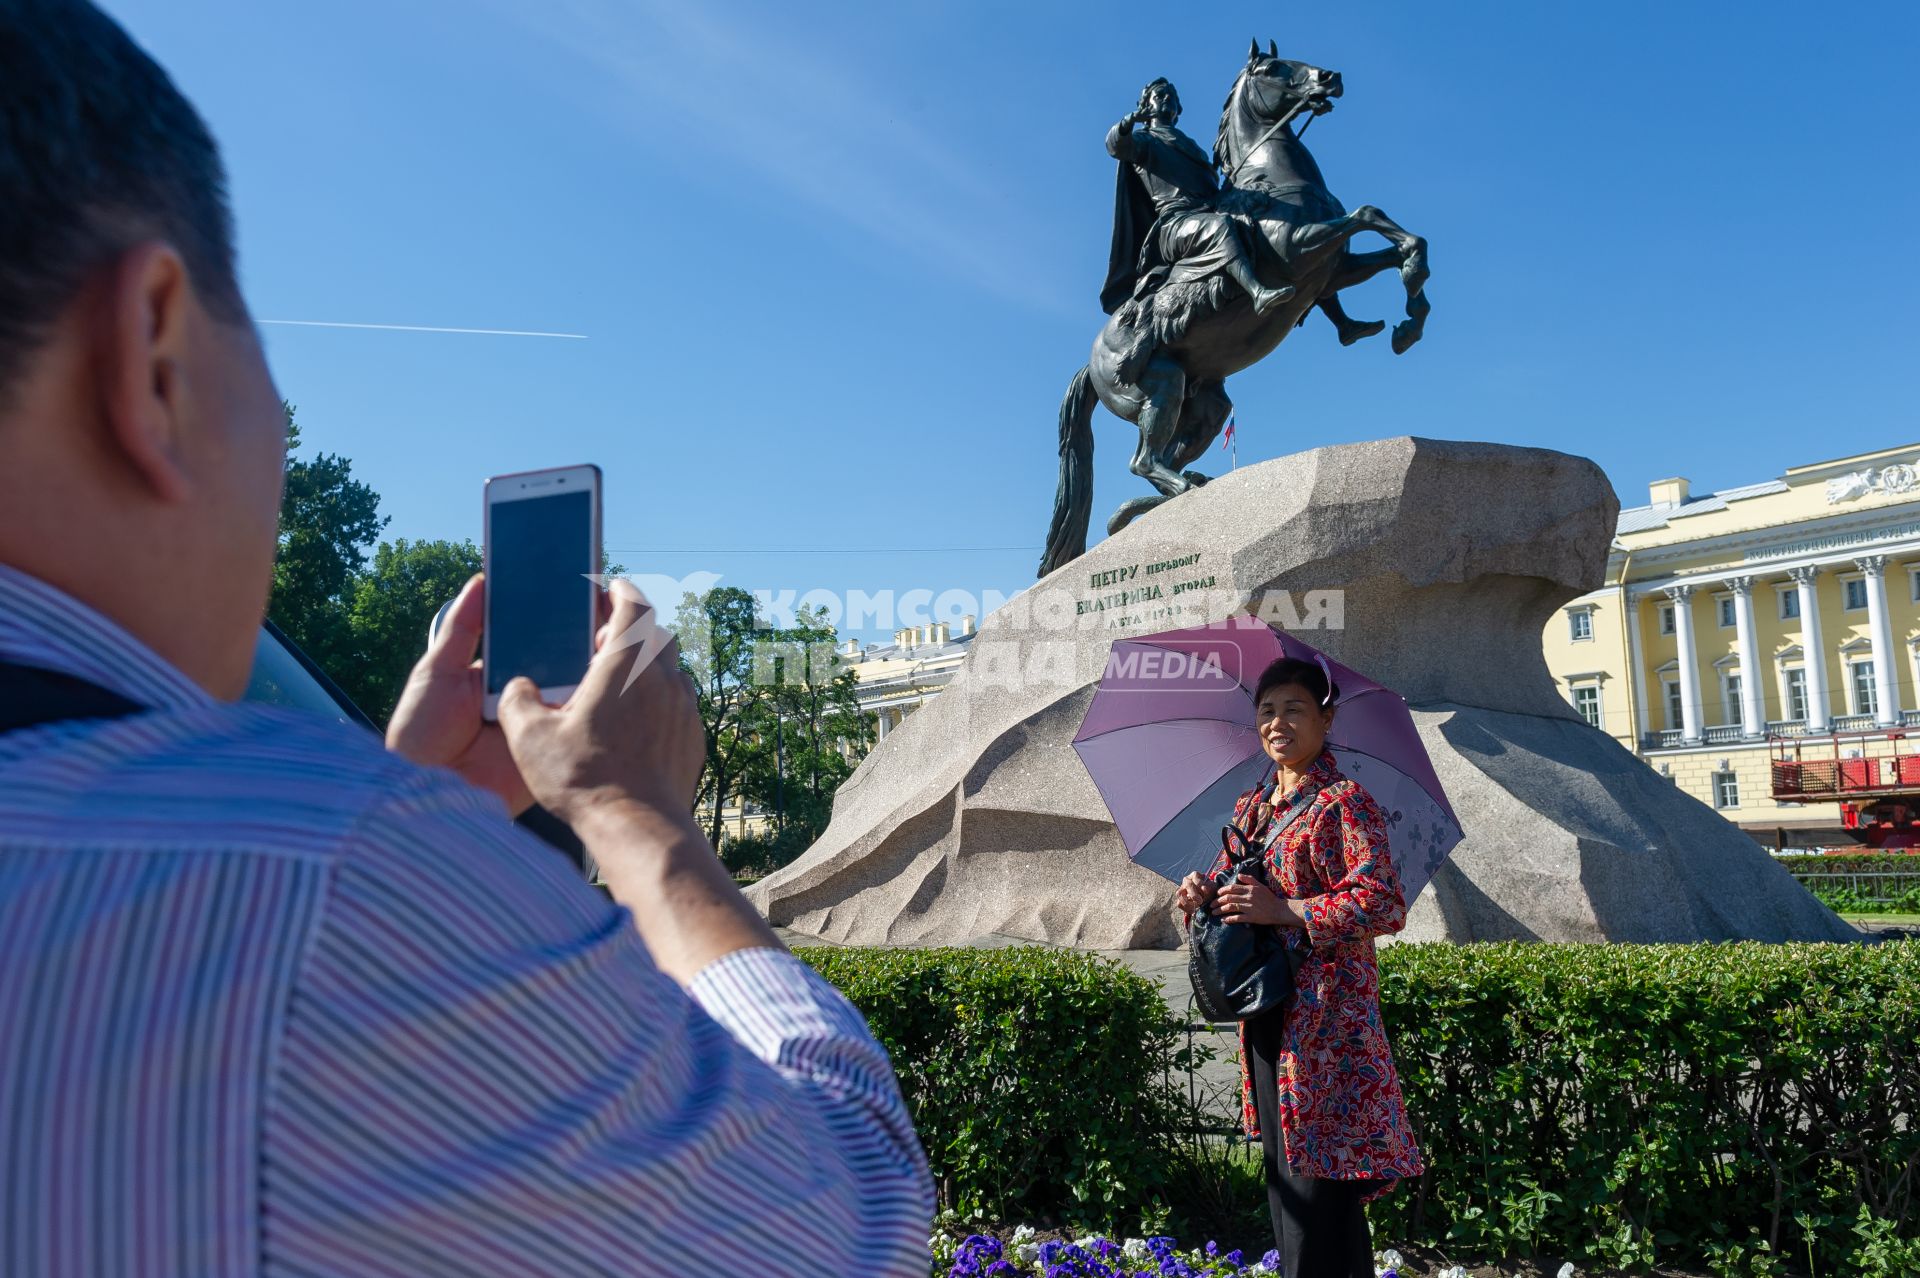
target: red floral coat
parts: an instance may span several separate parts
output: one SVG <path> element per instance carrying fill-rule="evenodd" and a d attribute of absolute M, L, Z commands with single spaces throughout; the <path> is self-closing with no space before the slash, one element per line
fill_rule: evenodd
<path fill-rule="evenodd" d="M 1268 881 L 1284 898 L 1305 899 L 1306 939 L 1311 947 L 1298 972 L 1294 1001 L 1287 1010 L 1276 1065 L 1279 1116 L 1287 1165 L 1295 1175 L 1388 1181 L 1419 1175 L 1424 1167 L 1410 1127 L 1381 1019 L 1374 937 L 1402 929 L 1407 905 L 1390 855 L 1385 817 L 1366 790 L 1340 772 L 1331 750 L 1323 750 L 1301 781 L 1319 792 L 1267 852 Z M 1292 793 L 1262 805 L 1263 785 L 1237 800 L 1233 820 L 1257 845 L 1266 843 L 1276 816 L 1285 814 Z M 1243 1123 L 1250 1138 L 1259 1135 L 1242 1026 Z M 1217 869 L 1228 864 L 1224 850 Z"/>

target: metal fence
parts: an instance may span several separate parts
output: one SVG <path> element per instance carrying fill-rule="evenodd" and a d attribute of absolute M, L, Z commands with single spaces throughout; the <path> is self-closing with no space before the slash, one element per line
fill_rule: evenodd
<path fill-rule="evenodd" d="M 1810 889 L 1822 885 L 1845 887 L 1864 902 L 1872 904 L 1894 904 L 1906 893 L 1920 887 L 1920 870 L 1869 869 L 1843 872 L 1790 871 L 1799 882 Z"/>

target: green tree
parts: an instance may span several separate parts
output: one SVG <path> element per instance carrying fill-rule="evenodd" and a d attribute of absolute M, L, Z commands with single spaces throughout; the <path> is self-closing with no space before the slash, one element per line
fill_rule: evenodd
<path fill-rule="evenodd" d="M 707 760 L 695 801 L 695 811 L 711 806 L 710 839 L 718 846 L 722 825 L 720 813 L 737 793 L 759 747 L 754 738 L 755 717 L 769 690 L 755 682 L 755 643 L 765 633 L 755 599 L 747 591 L 734 587 L 717 587 L 703 594 L 687 593 L 677 609 L 674 624 L 682 665 L 694 683 L 706 738 Z"/>
<path fill-rule="evenodd" d="M 371 487 L 352 478 L 351 462 L 335 454 L 322 453 L 309 460 L 296 456 L 301 443 L 293 405 L 284 403 L 288 442 L 278 548 L 267 616 L 317 662 L 346 686 L 343 667 L 354 651 L 348 614 L 357 576 L 387 519 L 378 514 L 379 496 Z"/>
<path fill-rule="evenodd" d="M 792 627 L 760 632 L 755 647 L 755 669 L 765 693 L 754 705 L 753 725 L 760 747 L 749 756 L 743 793 L 766 809 L 779 812 L 783 831 L 799 847 L 812 842 L 827 827 L 834 793 L 872 746 L 872 720 L 858 709 L 856 674 L 837 655 L 838 634 L 824 613 L 802 607 Z"/>
<path fill-rule="evenodd" d="M 399 541 L 380 544 L 369 567 L 355 576 L 347 616 L 352 648 L 350 659 L 329 672 L 376 722 L 384 723 L 390 716 L 413 664 L 425 650 L 429 625 L 440 607 L 454 598 L 472 575 L 481 570 L 482 552 L 470 541 Z"/>

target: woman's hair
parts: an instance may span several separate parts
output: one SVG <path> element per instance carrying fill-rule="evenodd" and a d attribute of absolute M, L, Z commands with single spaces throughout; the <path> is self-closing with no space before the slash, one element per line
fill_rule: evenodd
<path fill-rule="evenodd" d="M 1322 708 L 1331 707 L 1339 698 L 1339 689 L 1324 661 L 1282 657 L 1272 662 L 1261 675 L 1255 690 L 1254 699 L 1256 706 L 1268 690 L 1285 685 L 1297 685 L 1304 688 Z"/>

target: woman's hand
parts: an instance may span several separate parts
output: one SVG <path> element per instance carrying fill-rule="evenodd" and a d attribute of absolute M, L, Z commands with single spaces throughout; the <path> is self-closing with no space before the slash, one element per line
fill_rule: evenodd
<path fill-rule="evenodd" d="M 1207 905 L 1213 900 L 1219 889 L 1213 882 L 1197 872 L 1192 872 L 1180 883 L 1176 893 L 1175 904 L 1188 914 Z"/>
<path fill-rule="evenodd" d="M 1305 927 L 1305 920 L 1297 902 L 1279 896 L 1263 884 L 1242 880 L 1218 891 L 1217 897 L 1221 918 L 1230 923 L 1244 923 L 1277 926 Z"/>

